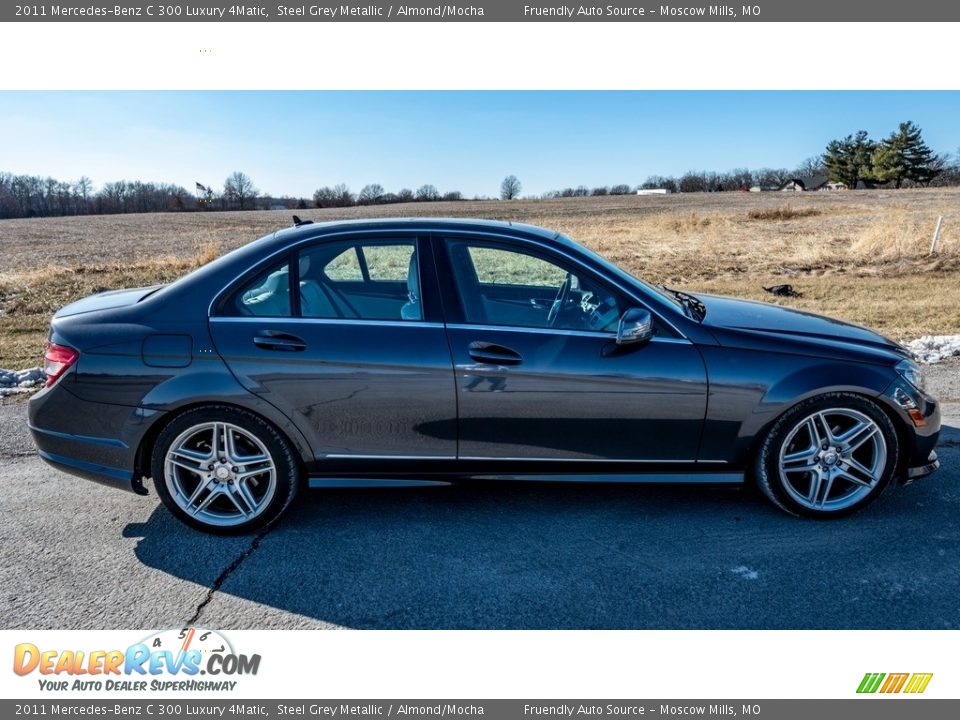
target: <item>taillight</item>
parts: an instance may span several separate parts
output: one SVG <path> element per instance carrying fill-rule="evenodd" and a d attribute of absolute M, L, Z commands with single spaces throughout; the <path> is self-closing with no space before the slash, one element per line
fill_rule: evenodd
<path fill-rule="evenodd" d="M 47 387 L 51 386 L 76 362 L 79 357 L 79 353 L 74 349 L 69 347 L 56 344 L 57 343 L 49 343 L 44 357 L 46 361 L 44 371 L 47 377 L 46 382 Z"/>

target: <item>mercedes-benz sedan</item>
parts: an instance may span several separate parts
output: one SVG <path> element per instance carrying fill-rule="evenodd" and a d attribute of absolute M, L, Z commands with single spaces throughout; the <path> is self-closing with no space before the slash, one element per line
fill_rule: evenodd
<path fill-rule="evenodd" d="M 166 286 L 101 293 L 75 302 L 54 315 L 46 358 L 47 386 L 30 400 L 30 427 L 42 458 L 67 472 L 143 494 L 148 477 L 171 512 L 190 526 L 219 533 L 246 531 L 276 520 L 302 487 L 420 487 L 463 479 L 729 483 L 755 482 L 774 505 L 790 513 L 821 518 L 847 515 L 874 500 L 893 480 L 907 482 L 937 469 L 938 403 L 924 391 L 921 372 L 902 347 L 865 328 L 779 306 L 682 292 L 649 285 L 560 234 L 531 226 L 487 221 L 410 219 L 313 224 L 306 221 L 246 245 Z"/>

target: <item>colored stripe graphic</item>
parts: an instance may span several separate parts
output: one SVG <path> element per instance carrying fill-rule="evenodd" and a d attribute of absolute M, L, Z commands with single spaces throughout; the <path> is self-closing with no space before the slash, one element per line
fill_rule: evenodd
<path fill-rule="evenodd" d="M 885 673 L 866 673 L 856 692 L 859 693 L 872 693 L 876 692 L 885 676 Z"/>
<path fill-rule="evenodd" d="M 899 693 L 910 675 L 909 673 L 890 673 L 880 689 L 880 693 Z"/>
<path fill-rule="evenodd" d="M 862 694 L 870 694 L 879 692 L 885 694 L 909 693 L 914 694 L 923 693 L 933 677 L 933 673 L 892 673 L 888 675 L 883 673 L 871 673 L 867 672 L 855 692 Z"/>
<path fill-rule="evenodd" d="M 906 693 L 923 693 L 932 678 L 933 674 L 931 673 L 914 673 L 904 691 Z"/>

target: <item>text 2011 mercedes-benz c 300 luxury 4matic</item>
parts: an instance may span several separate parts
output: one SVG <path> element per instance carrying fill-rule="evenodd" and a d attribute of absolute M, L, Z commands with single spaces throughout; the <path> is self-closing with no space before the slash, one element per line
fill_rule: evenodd
<path fill-rule="evenodd" d="M 29 424 L 42 458 L 64 471 L 143 494 L 148 477 L 171 512 L 190 526 L 217 533 L 242 532 L 272 521 L 290 504 L 300 487 L 431 485 L 466 479 L 732 483 L 755 482 L 775 505 L 792 514 L 822 518 L 846 515 L 873 501 L 893 481 L 905 482 L 934 472 L 940 420 L 938 403 L 924 391 L 920 370 L 902 347 L 865 328 L 772 305 L 690 294 L 649 285 L 557 233 L 526 225 L 479 221 L 411 219 L 314 224 L 304 221 L 235 250 L 167 286 L 101 293 L 70 304 L 54 315 L 46 358 L 47 386 L 30 400 Z"/>

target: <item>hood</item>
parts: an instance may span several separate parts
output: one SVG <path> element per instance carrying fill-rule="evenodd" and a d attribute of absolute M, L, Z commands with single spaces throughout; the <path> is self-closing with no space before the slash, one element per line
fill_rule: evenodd
<path fill-rule="evenodd" d="M 870 356 L 877 361 L 909 357 L 909 352 L 900 345 L 870 329 L 824 316 L 782 307 L 777 305 L 718 296 L 698 295 L 707 307 L 703 325 L 711 330 L 720 344 L 747 347 L 774 342 L 782 350 L 793 350 L 798 353 L 835 356 L 853 354 Z"/>
<path fill-rule="evenodd" d="M 80 299 L 63 307 L 53 316 L 57 319 L 78 314 L 117 308 L 132 305 L 136 303 L 148 294 L 162 286 L 156 285 L 150 287 L 127 289 L 103 292 Z"/>

